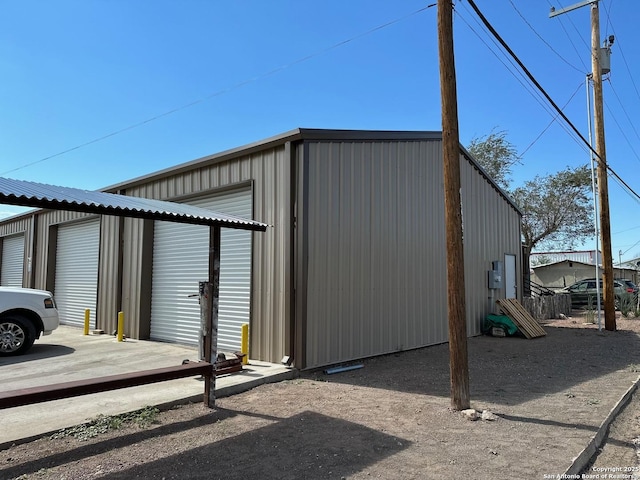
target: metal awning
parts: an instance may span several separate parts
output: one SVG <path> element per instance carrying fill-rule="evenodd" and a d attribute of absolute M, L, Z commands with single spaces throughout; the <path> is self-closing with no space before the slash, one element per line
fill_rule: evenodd
<path fill-rule="evenodd" d="M 267 224 L 230 215 L 219 213 L 185 204 L 109 193 L 97 191 L 92 191 L 0 177 L 0 203 L 57 210 L 63 210 L 97 214 L 149 219 L 194 224 L 260 231 L 266 231 Z"/>

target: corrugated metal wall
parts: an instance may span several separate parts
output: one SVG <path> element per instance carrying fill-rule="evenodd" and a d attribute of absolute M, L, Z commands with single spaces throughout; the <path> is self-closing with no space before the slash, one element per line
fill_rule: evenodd
<path fill-rule="evenodd" d="M 285 335 L 290 319 L 290 233 L 290 162 L 288 144 L 276 147 L 242 157 L 217 163 L 148 182 L 142 185 L 128 189 L 125 194 L 167 200 L 184 200 L 191 196 L 201 196 L 215 193 L 224 188 L 250 182 L 253 189 L 253 210 L 255 219 L 273 226 L 264 233 L 253 233 L 253 259 L 250 345 L 252 358 L 276 362 L 280 360 L 288 348 L 288 340 Z M 143 278 L 144 263 L 147 253 L 141 247 L 140 222 L 136 225 L 127 220 L 125 231 L 124 268 L 125 290 L 123 302 L 132 312 L 125 314 L 133 318 L 139 315 L 144 300 L 137 297 L 136 277 Z M 149 318 L 139 318 L 138 328 L 145 329 Z"/>
<path fill-rule="evenodd" d="M 467 328 L 469 335 L 477 335 L 481 333 L 482 322 L 486 314 L 495 311 L 495 299 L 505 298 L 505 288 L 493 291 L 488 289 L 488 271 L 492 269 L 492 261 L 501 261 L 504 266 L 506 254 L 514 255 L 516 259 L 517 298 L 522 299 L 522 261 L 520 215 L 502 195 L 474 166 L 470 161 L 463 156 L 460 163 L 461 171 L 461 185 L 463 208 L 466 304 L 467 314 Z"/>
<path fill-rule="evenodd" d="M 440 141 L 376 142 L 343 142 L 307 143 L 308 159 L 298 167 L 307 170 L 305 180 L 308 184 L 308 211 L 302 221 L 306 229 L 308 264 L 304 329 L 306 368 L 444 342 L 448 339 L 446 287 L 446 251 L 444 223 L 442 149 Z M 469 334 L 479 334 L 481 320 L 488 311 L 487 273 L 493 260 L 504 260 L 504 253 L 514 253 L 519 258 L 519 218 L 517 213 L 465 159 L 461 166 L 465 236 L 465 267 Z"/>
<path fill-rule="evenodd" d="M 120 225 L 125 220 L 114 216 L 102 216 L 102 220 L 100 232 L 100 244 L 98 290 L 97 295 L 97 317 L 99 324 L 99 328 L 109 333 L 117 329 L 117 321 L 120 299 L 120 281 L 119 272 L 121 267 L 119 262 L 120 238 Z M 125 325 L 130 326 L 131 319 L 125 317 Z"/>
<path fill-rule="evenodd" d="M 148 338 L 149 334 L 150 316 L 151 282 L 151 252 L 145 256 L 145 238 L 150 237 L 153 231 L 153 220 L 126 218 L 124 222 L 122 255 L 124 259 L 122 273 L 122 310 L 125 316 L 125 333 L 132 338 Z M 147 249 L 152 248 L 152 243 L 148 242 Z"/>

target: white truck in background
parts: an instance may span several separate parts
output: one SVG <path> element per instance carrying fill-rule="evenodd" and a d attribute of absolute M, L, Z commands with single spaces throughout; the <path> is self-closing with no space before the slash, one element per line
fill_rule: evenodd
<path fill-rule="evenodd" d="M 27 352 L 38 338 L 42 335 L 48 335 L 59 326 L 59 318 L 57 308 L 52 294 L 47 291 L 27 288 L 7 287 L 0 287 L 0 356 L 18 355 Z"/>

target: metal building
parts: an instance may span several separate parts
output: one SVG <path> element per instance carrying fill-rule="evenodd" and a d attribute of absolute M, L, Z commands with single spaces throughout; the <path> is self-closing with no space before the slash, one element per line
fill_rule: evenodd
<path fill-rule="evenodd" d="M 276 362 L 288 356 L 298 368 L 310 368 L 447 341 L 447 299 L 442 147 L 440 132 L 354 131 L 297 129 L 256 143 L 200 159 L 107 188 L 106 192 L 186 203 L 270 224 L 265 234 L 223 229 L 221 255 L 220 313 L 219 349 L 237 349 L 241 324 L 250 323 L 250 358 Z M 21 269 L 23 286 L 54 289 L 67 323 L 79 322 L 77 309 L 92 308 L 94 326 L 109 331 L 115 327 L 118 311 L 124 311 L 128 337 L 187 343 L 196 342 L 199 310 L 194 295 L 199 281 L 207 278 L 207 229 L 194 225 L 173 225 L 161 221 L 38 210 L 0 222 L 1 280 L 16 283 L 16 271 Z M 461 147 L 461 162 L 467 320 L 469 335 L 479 335 L 484 316 L 494 310 L 494 299 L 521 296 L 522 265 L 520 211 Z M 489 289 L 487 273 L 499 264 L 505 279 L 498 289 Z"/>

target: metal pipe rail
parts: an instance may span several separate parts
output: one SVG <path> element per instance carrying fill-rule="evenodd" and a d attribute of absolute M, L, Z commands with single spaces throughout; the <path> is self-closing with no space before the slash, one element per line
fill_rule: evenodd
<path fill-rule="evenodd" d="M 0 392 L 0 409 L 3 409 L 95 393 L 142 385 L 198 375 L 211 377 L 214 372 L 213 365 L 208 362 L 196 362 L 186 361 L 181 365 L 88 379 Z M 215 372 L 219 374 L 224 372 Z"/>

